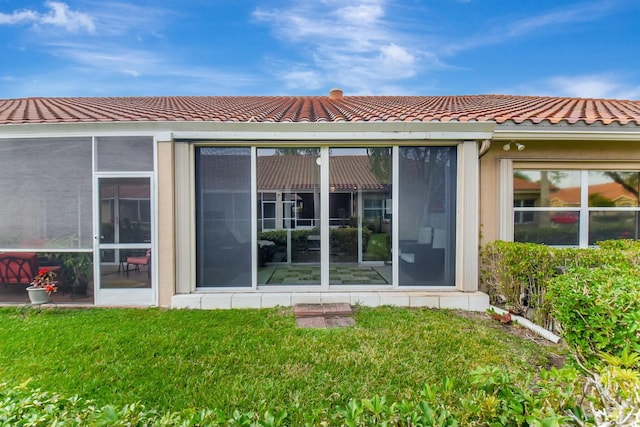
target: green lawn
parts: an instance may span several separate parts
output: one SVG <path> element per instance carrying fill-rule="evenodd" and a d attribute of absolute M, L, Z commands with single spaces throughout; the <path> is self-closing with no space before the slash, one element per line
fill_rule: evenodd
<path fill-rule="evenodd" d="M 468 372 L 479 366 L 495 366 L 507 369 L 513 374 L 535 373 L 546 361 L 547 349 L 504 333 L 499 325 L 488 320 L 459 317 L 452 312 L 421 309 L 385 308 L 360 308 L 355 313 L 357 325 L 351 328 L 320 330 L 297 329 L 291 309 L 199 311 L 150 309 L 86 309 L 30 311 L 24 316 L 15 308 L 0 308 L 0 382 L 18 384 L 30 378 L 32 386 L 69 396 L 77 394 L 100 405 L 111 404 L 119 405 L 139 401 L 149 408 L 177 411 L 190 407 L 256 409 L 261 401 L 273 408 L 297 408 L 316 414 L 335 403 L 380 395 L 392 401 L 420 398 L 419 394 L 426 384 L 438 385 L 445 376 L 452 378 L 457 390 L 466 390 L 469 383 Z"/>

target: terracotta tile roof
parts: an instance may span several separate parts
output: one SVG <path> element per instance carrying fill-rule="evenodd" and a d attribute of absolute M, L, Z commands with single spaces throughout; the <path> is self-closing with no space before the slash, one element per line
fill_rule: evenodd
<path fill-rule="evenodd" d="M 303 156 L 275 155 L 273 156 L 259 156 L 257 160 L 257 181 L 258 191 L 290 190 L 295 191 L 312 191 L 319 186 L 320 176 L 314 177 L 314 172 L 318 173 L 319 169 L 315 162 L 315 156 Z M 372 173 L 369 158 L 365 156 L 332 156 L 329 173 L 330 177 L 329 181 L 333 191 L 352 191 L 356 189 L 376 191 L 385 190 L 385 185 Z M 248 185 L 246 173 L 249 169 L 249 156 L 228 155 L 226 156 L 204 156 L 200 159 L 207 164 L 202 169 L 201 180 L 203 187 L 209 190 L 216 189 L 237 189 Z"/>
<path fill-rule="evenodd" d="M 632 206 L 637 206 L 638 197 L 618 183 L 613 182 L 609 183 L 590 185 L 588 189 L 589 196 L 597 194 L 604 198 L 613 202 L 617 205 L 625 202 L 632 203 Z M 567 187 L 569 188 L 560 189 L 553 193 L 552 199 L 562 206 L 569 205 L 577 206 L 580 201 L 580 187 Z"/>
<path fill-rule="evenodd" d="M 515 191 L 540 191 L 540 182 L 534 182 L 518 177 L 514 177 L 513 185 Z"/>
<path fill-rule="evenodd" d="M 114 122 L 143 121 L 148 122 L 187 121 L 238 122 L 434 122 L 481 122 L 494 121 L 499 124 L 509 121 L 539 123 L 545 121 L 555 123 L 611 123 L 640 125 L 640 101 L 527 96 L 491 95 L 472 95 L 468 96 L 347 96 L 337 99 L 321 96 L 294 97 L 264 96 L 200 96 L 126 97 L 83 98 L 36 98 L 0 99 L 0 124 L 83 122 Z"/>
<path fill-rule="evenodd" d="M 258 157 L 257 164 L 257 179 L 259 191 L 280 190 L 313 190 L 315 185 L 319 185 L 319 176 L 313 177 L 314 172 L 318 173 L 319 169 L 315 162 L 315 157 L 303 156 L 272 156 Z M 375 177 L 371 170 L 369 158 L 365 156 L 332 156 L 329 171 L 329 182 L 334 191 L 351 191 L 356 189 L 367 190 L 384 190 L 385 186 Z"/>

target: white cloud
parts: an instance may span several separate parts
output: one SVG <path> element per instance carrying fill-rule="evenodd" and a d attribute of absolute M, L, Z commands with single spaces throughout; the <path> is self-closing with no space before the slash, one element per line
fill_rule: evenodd
<path fill-rule="evenodd" d="M 297 69 L 294 67 L 280 73 L 279 78 L 284 81 L 287 88 L 290 89 L 295 89 L 316 90 L 322 87 L 322 84 L 324 80 L 318 72 L 304 69 Z"/>
<path fill-rule="evenodd" d="M 179 14 L 162 7 L 155 7 L 115 1 L 97 1 L 92 7 L 91 12 L 102 37 L 107 37 L 125 35 L 135 32 L 137 41 L 145 41 L 139 34 L 149 34 L 156 39 L 162 36 L 157 32 L 162 30 L 168 17 L 174 17 Z"/>
<path fill-rule="evenodd" d="M 395 44 L 391 44 L 386 46 L 382 46 L 380 49 L 379 61 L 385 71 L 400 77 L 411 77 L 415 75 L 415 70 L 414 65 L 416 61 L 416 57 L 406 49 Z"/>
<path fill-rule="evenodd" d="M 17 24 L 24 22 L 33 22 L 38 20 L 38 14 L 32 11 L 28 10 L 22 10 L 20 11 L 16 11 L 10 14 L 0 13 L 0 24 L 12 25 Z"/>
<path fill-rule="evenodd" d="M 95 25 L 92 17 L 84 13 L 70 10 L 67 4 L 61 2 L 49 1 L 45 5 L 50 8 L 50 12 L 41 16 L 40 23 L 64 28 L 70 32 L 77 32 L 83 29 L 91 33 L 95 31 Z"/>
<path fill-rule="evenodd" d="M 343 1 L 327 0 L 318 2 L 303 2 L 287 8 L 266 10 L 257 8 L 253 14 L 255 19 L 270 26 L 275 36 L 285 41 L 302 47 L 300 55 L 308 60 L 302 67 L 299 62 L 287 64 L 278 61 L 277 65 L 281 70 L 275 73 L 284 80 L 287 86 L 314 89 L 326 86 L 341 86 L 350 93 L 358 92 L 379 93 L 382 87 L 390 87 L 391 83 L 415 76 L 423 63 L 440 64 L 433 54 L 423 54 L 412 41 L 414 36 L 387 15 L 386 10 L 389 6 L 385 0 L 356 0 L 345 6 Z"/>
<path fill-rule="evenodd" d="M 384 16 L 384 11 L 380 4 L 362 4 L 355 6 L 347 6 L 336 10 L 335 14 L 341 21 L 346 22 L 373 23 Z"/>
<path fill-rule="evenodd" d="M 611 73 L 607 74 L 579 75 L 567 75 L 557 76 L 530 82 L 510 88 L 502 88 L 505 90 L 497 90 L 496 93 L 516 93 L 524 95 L 543 96 L 556 96 L 580 98 L 619 99 L 640 99 L 640 86 L 633 83 L 628 83 L 634 78 L 616 73 Z"/>
<path fill-rule="evenodd" d="M 0 13 L 0 24 L 13 25 L 24 23 L 30 23 L 37 27 L 55 27 L 64 28 L 67 32 L 75 33 L 84 30 L 90 33 L 95 32 L 95 25 L 94 20 L 90 15 L 80 12 L 71 10 L 66 3 L 55 1 L 49 1 L 44 4 L 49 10 L 45 13 L 41 13 L 31 10 L 21 10 L 8 14 Z"/>
<path fill-rule="evenodd" d="M 632 86 L 624 84 L 624 79 L 619 76 L 597 75 L 587 75 L 585 76 L 560 76 L 549 79 L 548 83 L 553 93 L 558 93 L 564 96 L 588 98 L 605 98 L 628 99 L 636 99 L 640 98 L 640 87 L 636 86 Z"/>
<path fill-rule="evenodd" d="M 521 18 L 510 16 L 495 17 L 483 25 L 482 31 L 468 38 L 445 42 L 440 50 L 443 54 L 452 55 L 460 51 L 474 49 L 490 45 L 510 43 L 513 39 L 540 32 L 567 27 L 574 23 L 595 21 L 601 18 L 612 10 L 614 5 L 612 1 L 602 0 L 604 1 L 582 4 L 576 4 L 562 7 L 555 10 Z"/>
<path fill-rule="evenodd" d="M 139 49 L 125 48 L 122 45 L 101 43 L 97 45 L 95 43 L 71 42 L 51 42 L 47 44 L 48 50 L 52 53 L 59 56 L 64 57 L 76 64 L 88 68 L 94 68 L 102 71 L 123 74 L 130 76 L 139 76 L 159 67 L 161 59 L 153 53 Z"/>

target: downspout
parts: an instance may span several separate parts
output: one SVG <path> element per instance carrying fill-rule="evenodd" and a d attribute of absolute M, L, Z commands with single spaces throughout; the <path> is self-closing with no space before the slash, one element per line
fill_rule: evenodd
<path fill-rule="evenodd" d="M 511 314 L 511 319 L 519 325 L 524 327 L 532 331 L 542 337 L 556 344 L 560 341 L 561 338 L 550 331 L 534 323 L 523 317 Z M 502 309 L 494 306 L 489 307 L 499 314 L 504 314 L 509 312 Z"/>
<path fill-rule="evenodd" d="M 489 150 L 491 146 L 491 140 L 489 139 L 485 139 L 480 142 L 480 144 L 478 152 L 478 157 L 479 159 L 483 157 Z"/>

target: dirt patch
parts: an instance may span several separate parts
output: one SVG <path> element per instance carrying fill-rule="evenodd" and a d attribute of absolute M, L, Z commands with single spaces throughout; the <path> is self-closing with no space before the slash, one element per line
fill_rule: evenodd
<path fill-rule="evenodd" d="M 486 324 L 486 326 L 499 330 L 504 333 L 510 334 L 524 340 L 531 341 L 552 351 L 547 357 L 547 364 L 546 368 L 549 369 L 553 367 L 558 368 L 562 367 L 566 362 L 566 345 L 561 341 L 557 344 L 548 340 L 528 329 L 515 323 L 503 324 L 497 321 L 490 319 L 485 312 L 456 311 L 457 316 L 478 320 Z"/>

